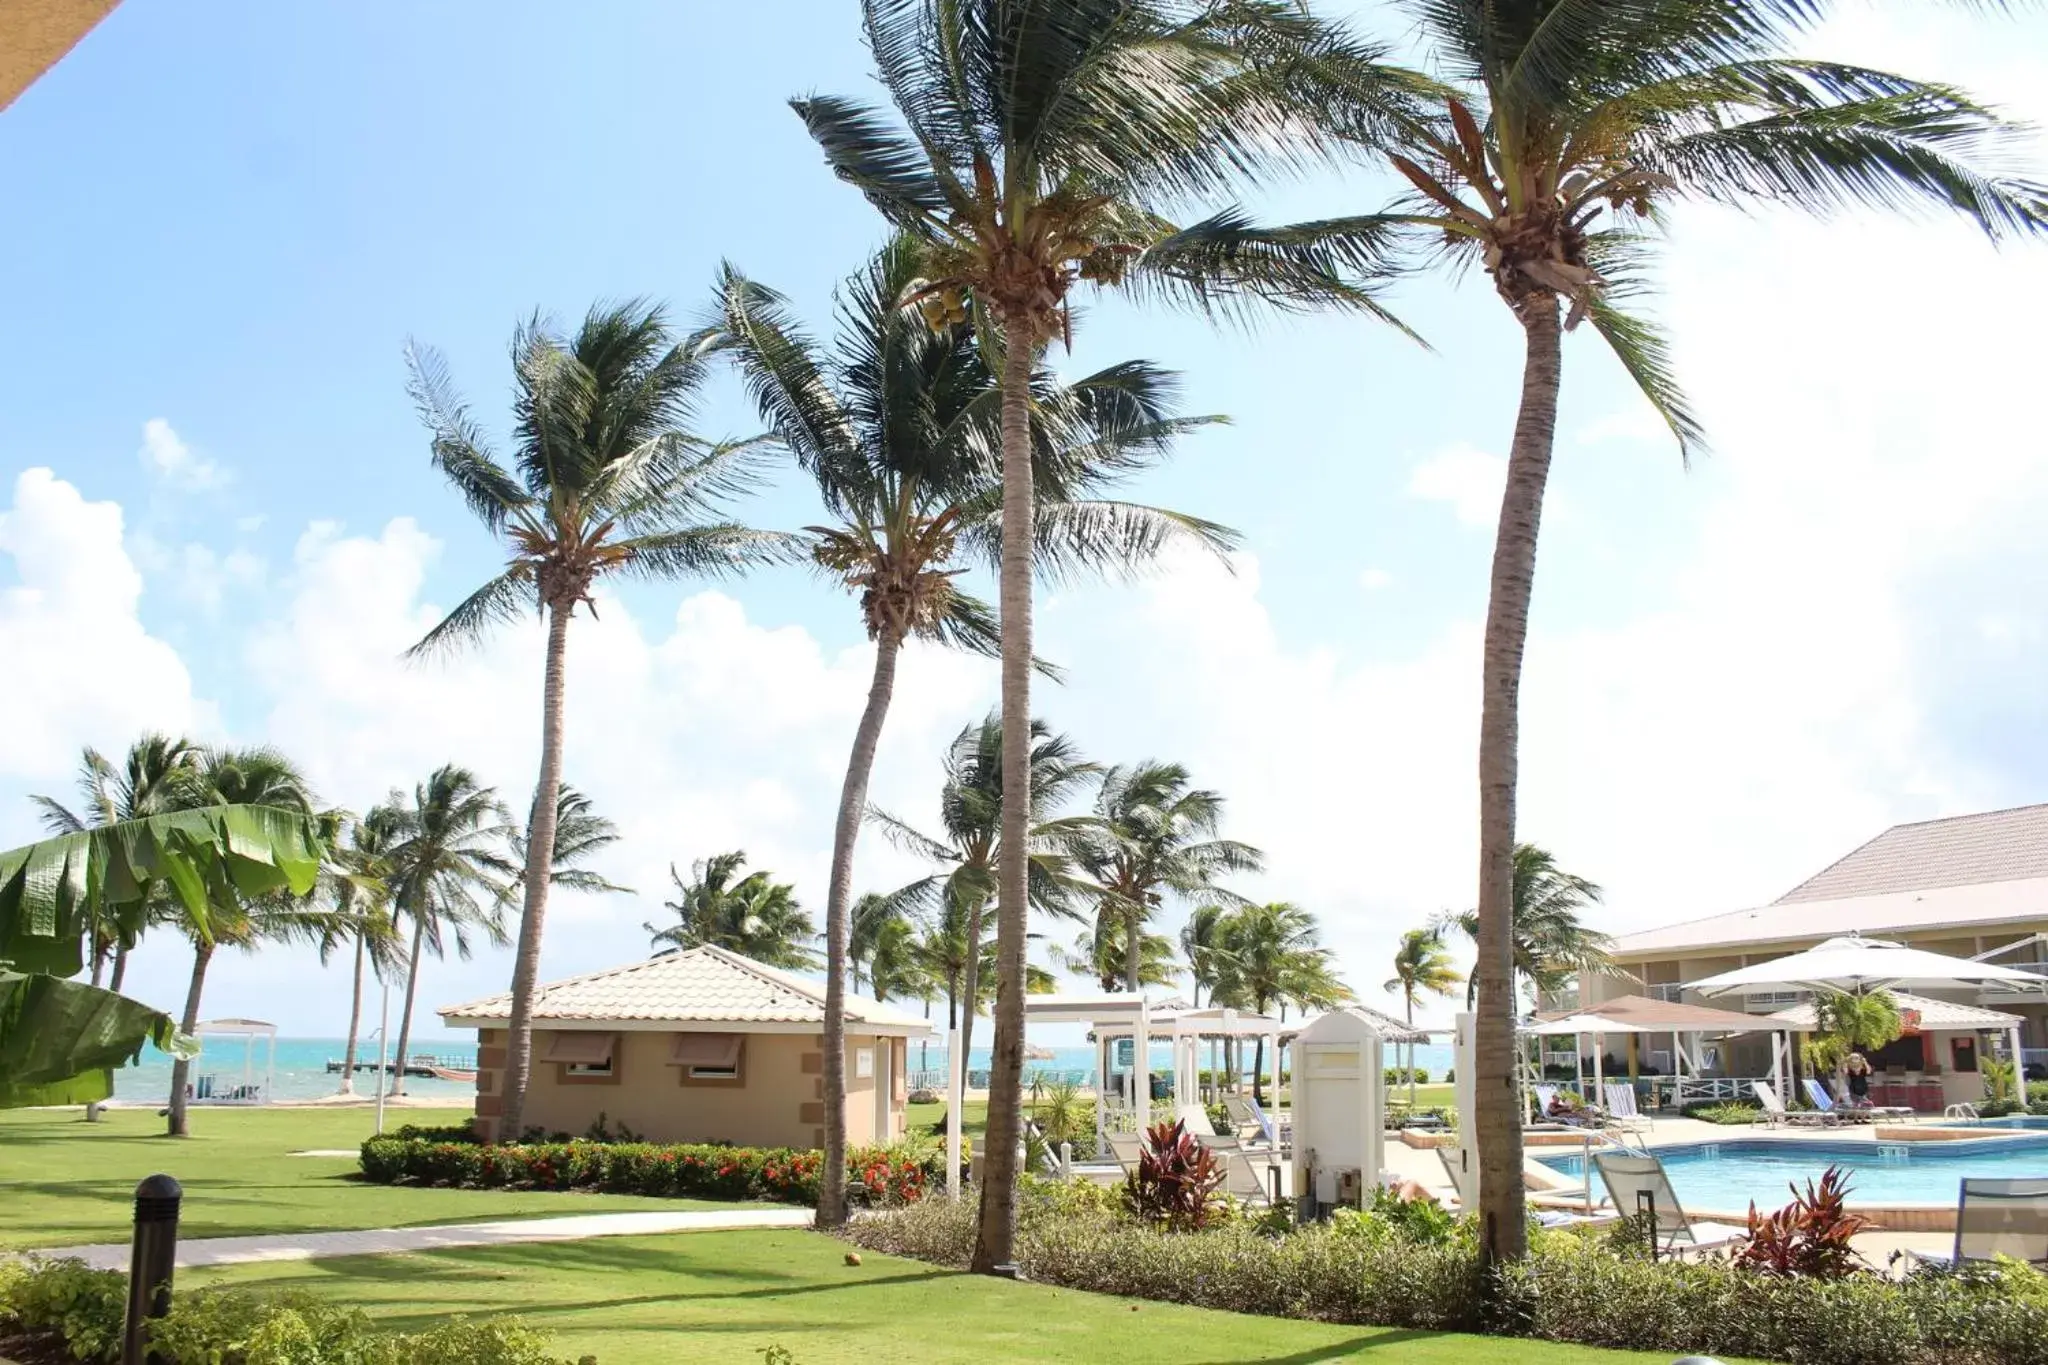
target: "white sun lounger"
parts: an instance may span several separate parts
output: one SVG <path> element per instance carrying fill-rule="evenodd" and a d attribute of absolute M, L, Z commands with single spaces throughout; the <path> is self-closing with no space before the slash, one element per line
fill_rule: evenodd
<path fill-rule="evenodd" d="M 2048 1179 L 1964 1177 L 1961 1181 L 1955 1239 L 1951 1252 L 1942 1254 L 1906 1251 L 1909 1261 L 1946 1265 L 1957 1269 L 1969 1262 L 1986 1262 L 2002 1256 L 2029 1263 L 2039 1270 L 2048 1270 Z"/>
<path fill-rule="evenodd" d="M 1634 1084 L 1628 1082 L 1610 1083 L 1603 1086 L 1603 1097 L 1611 1125 L 1625 1132 L 1637 1134 L 1647 1131 L 1652 1125 L 1651 1120 L 1639 1112 Z"/>
<path fill-rule="evenodd" d="M 1751 1081 L 1752 1089 L 1763 1109 L 1764 1119 L 1767 1127 L 1776 1127 L 1782 1125 L 1836 1127 L 1839 1121 L 1836 1115 L 1823 1111 L 1792 1111 L 1787 1109 L 1771 1083 L 1761 1080 Z"/>
<path fill-rule="evenodd" d="M 1803 1082 L 1807 1095 L 1817 1111 L 1851 1121 L 1869 1121 L 1881 1118 L 1912 1118 L 1916 1112 L 1909 1107 L 1893 1106 L 1842 1106 L 1818 1079 L 1809 1077 Z"/>
<path fill-rule="evenodd" d="M 1646 1202 L 1654 1208 L 1655 1231 L 1660 1249 L 1674 1254 L 1723 1247 L 1748 1239 L 1747 1229 L 1730 1225 L 1691 1221 L 1685 1214 L 1660 1160 L 1656 1156 L 1603 1152 L 1592 1158 L 1618 1214 L 1634 1217 Z"/>

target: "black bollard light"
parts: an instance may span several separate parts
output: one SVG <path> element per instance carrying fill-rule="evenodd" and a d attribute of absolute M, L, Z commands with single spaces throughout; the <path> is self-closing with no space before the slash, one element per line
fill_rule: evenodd
<path fill-rule="evenodd" d="M 143 1365 L 157 1358 L 145 1345 L 145 1322 L 169 1314 L 182 1191 L 178 1181 L 166 1174 L 156 1174 L 141 1181 L 136 1190 L 129 1288 L 121 1365 Z"/>

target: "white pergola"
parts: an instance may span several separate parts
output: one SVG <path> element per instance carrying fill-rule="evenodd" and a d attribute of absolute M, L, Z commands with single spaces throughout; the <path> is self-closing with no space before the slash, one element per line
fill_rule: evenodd
<path fill-rule="evenodd" d="M 1152 998 L 1129 993 L 1028 995 L 1025 1001 L 1027 1028 L 1030 1023 L 1082 1023 L 1090 1028 L 1095 1046 L 1098 1101 L 1096 1105 L 1097 1155 L 1106 1151 L 1110 1064 L 1116 1043 L 1129 1040 L 1133 1062 L 1125 1077 L 1123 1099 L 1140 1133 L 1151 1124 L 1150 1049 L 1155 1040 L 1171 1042 L 1173 1107 L 1200 1102 L 1201 1042 L 1206 1039 L 1262 1039 L 1266 1044 L 1267 1064 L 1274 1089 L 1278 1090 L 1283 1023 L 1272 1017 L 1225 1008 L 1195 1009 L 1177 997 Z"/>
<path fill-rule="evenodd" d="M 229 1018 L 200 1022 L 193 1031 L 193 1036 L 202 1040 L 208 1037 L 239 1037 L 244 1041 L 243 1082 L 237 1094 L 240 1102 L 266 1101 L 270 1098 L 274 1078 L 276 1026 L 269 1022 L 238 1018 Z M 266 1039 L 268 1050 L 261 1088 L 254 1085 L 253 1053 L 254 1043 L 259 1038 Z M 214 1102 L 231 1102 L 209 1096 L 208 1100 Z"/>

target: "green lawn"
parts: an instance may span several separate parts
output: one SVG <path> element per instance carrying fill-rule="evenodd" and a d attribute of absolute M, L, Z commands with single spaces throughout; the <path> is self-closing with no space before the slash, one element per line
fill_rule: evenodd
<path fill-rule="evenodd" d="M 512 1313 L 556 1333 L 555 1351 L 568 1359 L 594 1352 L 601 1365 L 653 1365 L 680 1360 L 758 1365 L 767 1346 L 780 1345 L 801 1365 L 914 1360 L 920 1365 L 1116 1361 L 1120 1365 L 1297 1365 L 1349 1359 L 1376 1365 L 1593 1365 L 1597 1362 L 1667 1363 L 1669 1358 L 1506 1339 L 1339 1326 L 1237 1315 L 997 1281 L 865 1252 L 859 1268 L 844 1265 L 845 1246 L 817 1233 L 764 1231 L 615 1239 L 181 1272 L 177 1284 L 229 1283 L 298 1288 L 345 1299 L 395 1329 L 420 1330 L 456 1313 L 484 1316 Z"/>
<path fill-rule="evenodd" d="M 149 1173 L 168 1172 L 185 1187 L 180 1234 L 191 1237 L 434 1224 L 494 1218 L 689 1206 L 699 1201 L 539 1192 L 404 1189 L 359 1183 L 354 1157 L 314 1158 L 288 1155 L 300 1149 L 355 1149 L 375 1128 L 369 1109 L 194 1110 L 191 1139 L 163 1138 L 163 1121 L 150 1110 L 109 1110 L 99 1124 L 87 1124 L 76 1109 L 0 1111 L 0 1250 L 125 1240 L 131 1225 L 134 1186 Z M 387 1111 L 387 1124 L 459 1122 L 459 1112 Z"/>
<path fill-rule="evenodd" d="M 911 1104 L 906 1106 L 906 1128 L 912 1134 L 928 1132 L 945 1119 L 947 1107 L 943 1101 L 927 1104 Z M 963 1134 L 977 1138 L 985 1134 L 987 1118 L 987 1102 L 983 1100 L 968 1100 L 963 1103 L 962 1112 Z"/>

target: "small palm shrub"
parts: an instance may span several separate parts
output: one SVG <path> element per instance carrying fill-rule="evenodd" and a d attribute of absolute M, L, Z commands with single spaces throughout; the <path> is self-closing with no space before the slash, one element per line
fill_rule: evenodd
<path fill-rule="evenodd" d="M 1761 1117 L 1761 1106 L 1755 1102 L 1738 1100 L 1689 1105 L 1682 1110 L 1682 1116 L 1720 1125 L 1736 1126 L 1754 1123 Z"/>
<path fill-rule="evenodd" d="M 1126 1208 L 1138 1218 L 1177 1231 L 1199 1231 L 1208 1224 L 1226 1174 L 1215 1154 L 1188 1133 L 1184 1121 L 1156 1124 L 1147 1132 L 1136 1170 L 1127 1178 L 1124 1193 Z"/>

